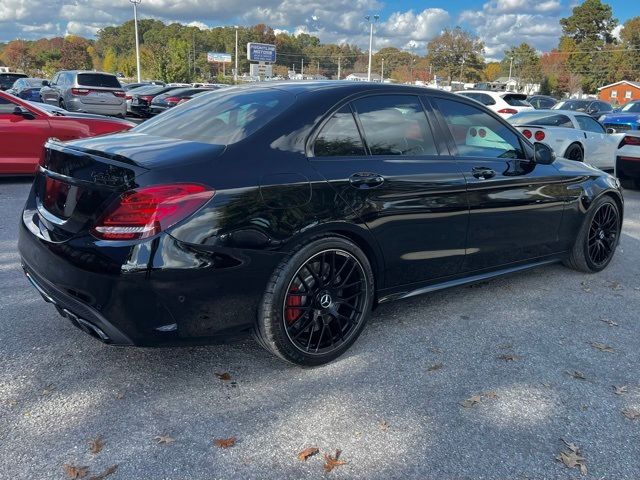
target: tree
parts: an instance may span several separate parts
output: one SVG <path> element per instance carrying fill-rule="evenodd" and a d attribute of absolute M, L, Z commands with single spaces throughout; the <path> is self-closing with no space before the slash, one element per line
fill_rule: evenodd
<path fill-rule="evenodd" d="M 63 69 L 92 69 L 92 61 L 88 51 L 90 45 L 89 41 L 81 37 L 70 35 L 65 38 L 61 50 L 60 67 Z"/>
<path fill-rule="evenodd" d="M 9 42 L 3 50 L 2 58 L 6 65 L 15 70 L 28 71 L 31 65 L 32 61 L 31 55 L 30 55 L 27 42 L 20 40 L 15 40 L 10 42 Z"/>
<path fill-rule="evenodd" d="M 458 27 L 452 30 L 446 28 L 443 33 L 428 43 L 427 48 L 428 53 L 427 57 L 431 65 L 440 73 L 444 73 L 450 80 L 459 79 L 480 78 L 483 65 L 482 55 L 484 50 L 484 44 L 476 37 Z"/>
<path fill-rule="evenodd" d="M 104 71 L 113 73 L 117 71 L 117 58 L 115 53 L 112 48 L 108 48 L 103 59 L 102 63 L 102 67 Z"/>
<path fill-rule="evenodd" d="M 613 18 L 611 7 L 598 0 L 585 0 L 582 4 L 573 8 L 571 16 L 561 19 L 560 23 L 563 29 L 563 35 L 561 42 L 565 39 L 572 40 L 576 48 L 569 55 L 567 61 L 567 68 L 575 76 L 582 76 L 583 80 L 582 88 L 589 92 L 594 92 L 597 87 L 605 83 L 608 79 L 608 60 L 605 47 L 614 43 L 613 31 L 618 22 Z"/>
<path fill-rule="evenodd" d="M 498 78 L 503 74 L 503 68 L 500 62 L 490 62 L 486 64 L 486 65 L 483 71 L 484 80 L 489 81 L 494 81 Z"/>
<path fill-rule="evenodd" d="M 636 80 L 640 79 L 640 16 L 636 16 L 626 21 L 620 33 L 622 44 L 624 51 L 618 52 L 610 62 L 614 65 L 622 65 L 626 71 L 618 72 L 617 80 L 623 79 L 632 80 Z"/>
<path fill-rule="evenodd" d="M 535 49 L 526 43 L 522 42 L 518 47 L 512 47 L 505 52 L 505 56 L 502 62 L 502 69 L 507 72 L 511 67 L 512 77 L 516 78 L 521 85 L 537 83 L 541 80 L 542 76 L 539 57 Z"/>

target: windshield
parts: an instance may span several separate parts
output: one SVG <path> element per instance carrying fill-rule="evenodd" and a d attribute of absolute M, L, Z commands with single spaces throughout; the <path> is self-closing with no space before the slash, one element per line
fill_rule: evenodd
<path fill-rule="evenodd" d="M 41 83 L 45 80 L 41 78 L 27 78 L 29 79 L 25 79 L 25 81 L 29 86 L 30 87 L 35 88 L 44 86 Z"/>
<path fill-rule="evenodd" d="M 272 88 L 257 89 L 231 88 L 224 90 L 214 91 L 191 100 L 136 127 L 131 131 L 157 136 L 213 144 L 228 145 L 241 141 L 275 118 L 293 103 L 295 98 L 284 92 Z"/>
<path fill-rule="evenodd" d="M 640 112 L 640 102 L 630 102 L 621 108 L 621 112 L 633 113 Z"/>
<path fill-rule="evenodd" d="M 582 112 L 586 111 L 591 102 L 589 101 L 561 101 L 555 105 L 552 109 L 559 110 L 567 110 L 578 111 Z"/>
<path fill-rule="evenodd" d="M 515 126 L 522 126 L 526 125 L 537 126 L 552 126 L 569 128 L 573 128 L 573 124 L 568 116 L 561 114 L 557 114 L 546 112 L 535 111 L 533 112 L 522 112 L 512 116 L 507 121 Z"/>
<path fill-rule="evenodd" d="M 113 75 L 94 73 L 81 73 L 77 75 L 77 79 L 78 85 L 96 87 L 111 88 L 115 88 L 122 89 L 121 85 L 115 76 Z"/>

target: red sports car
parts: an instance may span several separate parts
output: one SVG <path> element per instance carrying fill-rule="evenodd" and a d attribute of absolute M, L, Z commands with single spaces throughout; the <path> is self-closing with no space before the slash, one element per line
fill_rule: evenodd
<path fill-rule="evenodd" d="M 0 91 L 0 175 L 30 175 L 35 173 L 44 144 L 48 138 L 53 137 L 63 141 L 128 130 L 135 124 L 124 120 L 96 115 L 70 113 L 56 107 L 37 105 Z"/>

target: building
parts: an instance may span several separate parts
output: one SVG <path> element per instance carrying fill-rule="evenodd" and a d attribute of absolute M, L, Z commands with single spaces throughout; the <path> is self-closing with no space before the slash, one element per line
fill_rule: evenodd
<path fill-rule="evenodd" d="M 344 79 L 351 81 L 367 81 L 368 76 L 367 73 L 353 73 L 349 75 Z M 381 78 L 379 74 L 372 73 L 371 76 L 371 81 L 376 82 L 380 82 Z"/>
<path fill-rule="evenodd" d="M 617 82 L 598 88 L 598 99 L 617 105 L 623 105 L 631 101 L 640 99 L 640 82 L 635 82 L 624 80 Z"/>

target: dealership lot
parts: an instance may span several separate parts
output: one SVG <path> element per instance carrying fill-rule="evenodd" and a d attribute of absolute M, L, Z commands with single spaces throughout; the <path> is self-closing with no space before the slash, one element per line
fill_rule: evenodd
<path fill-rule="evenodd" d="M 78 330 L 41 299 L 22 274 L 16 249 L 19 214 L 30 186 L 28 180 L 2 179 L 0 183 L 0 429 L 0 478 L 66 478 L 62 465 L 88 466 L 94 475 L 117 463 L 114 479 L 269 478 L 396 478 L 408 476 L 427 478 L 577 478 L 580 471 L 564 467 L 554 457 L 567 449 L 562 440 L 578 444 L 591 478 L 640 478 L 638 444 L 640 421 L 622 415 L 640 408 L 639 339 L 640 274 L 640 191 L 626 191 L 626 211 L 621 245 L 610 267 L 598 275 L 583 275 L 559 266 L 550 266 L 472 286 L 449 290 L 378 308 L 358 343 L 336 362 L 313 370 L 285 365 L 248 340 L 229 345 L 168 349 L 119 348 L 104 346 Z M 338 450 L 346 464 L 324 474 L 322 454 Z M 318 447 L 321 453 L 302 463 L 295 455 L 306 447 Z M 212 440 L 236 436 L 238 442 L 228 450 L 216 447 Z M 100 453 L 90 454 L 89 441 L 99 436 L 105 444 Z M 155 436 L 173 437 L 174 442 L 157 444 Z M 215 375 L 229 373 L 229 381 Z"/>

